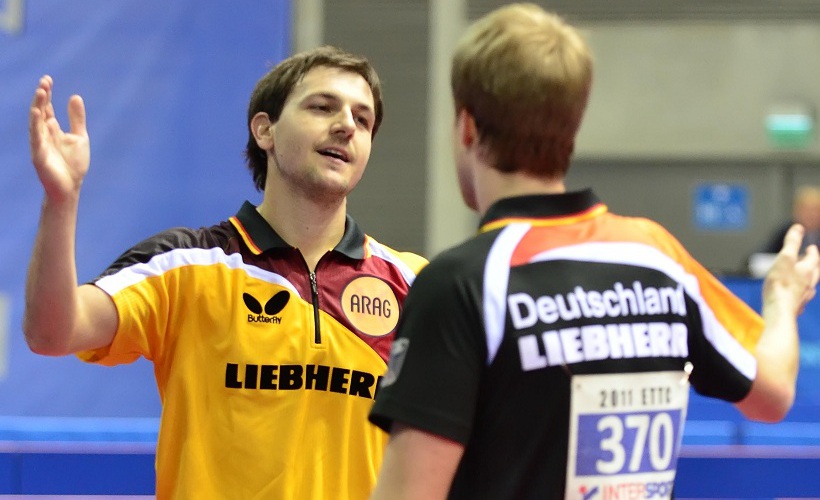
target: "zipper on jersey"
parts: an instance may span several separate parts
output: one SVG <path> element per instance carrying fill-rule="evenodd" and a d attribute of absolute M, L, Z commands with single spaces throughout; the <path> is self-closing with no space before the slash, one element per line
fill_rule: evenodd
<path fill-rule="evenodd" d="M 319 297 L 316 273 L 310 270 L 309 275 L 311 287 L 312 298 L 314 318 L 315 336 L 314 340 L 316 344 L 320 344 L 321 342 L 320 322 L 319 307 Z"/>

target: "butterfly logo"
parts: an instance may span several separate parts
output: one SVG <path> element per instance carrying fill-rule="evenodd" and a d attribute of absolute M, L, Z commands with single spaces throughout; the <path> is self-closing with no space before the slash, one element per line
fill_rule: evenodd
<path fill-rule="evenodd" d="M 255 314 L 260 315 L 263 313 L 268 316 L 274 316 L 282 311 L 290 300 L 290 294 L 286 291 L 280 291 L 274 295 L 265 303 L 264 308 L 258 299 L 257 299 L 248 293 L 243 293 L 243 300 L 248 310 Z"/>

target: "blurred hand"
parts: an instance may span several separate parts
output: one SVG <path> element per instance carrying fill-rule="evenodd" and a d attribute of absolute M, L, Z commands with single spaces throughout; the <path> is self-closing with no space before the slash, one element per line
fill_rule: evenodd
<path fill-rule="evenodd" d="M 786 308 L 796 316 L 802 313 L 807 303 L 814 297 L 820 273 L 820 257 L 817 246 L 811 245 L 807 248 L 803 256 L 798 256 L 805 230 L 800 224 L 793 224 L 787 233 L 782 247 L 764 280 L 763 289 L 763 299 L 764 307 L 768 304 Z"/>
<path fill-rule="evenodd" d="M 69 132 L 63 132 L 55 116 L 52 101 L 52 92 L 53 82 L 51 77 L 46 75 L 41 78 L 34 95 L 30 110 L 29 129 L 31 156 L 34 167 L 49 199 L 62 202 L 68 196 L 77 195 L 90 163 L 90 147 L 86 124 L 86 115 L 82 98 L 77 95 L 72 95 L 68 102 Z"/>

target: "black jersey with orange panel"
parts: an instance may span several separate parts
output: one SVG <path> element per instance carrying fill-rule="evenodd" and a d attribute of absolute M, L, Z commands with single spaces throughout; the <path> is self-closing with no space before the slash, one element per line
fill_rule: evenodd
<path fill-rule="evenodd" d="M 589 191 L 544 196 L 526 196 L 501 200 L 488 210 L 477 236 L 434 259 L 419 275 L 407 299 L 387 373 L 369 418 L 386 430 L 395 421 L 465 444 L 465 451 L 452 486 L 451 498 L 615 498 L 639 490 L 660 498 L 671 494 L 687 403 L 689 382 L 701 393 L 735 402 L 746 396 L 757 369 L 751 351 L 762 330 L 762 319 L 695 261 L 665 229 L 650 220 L 614 215 Z"/>

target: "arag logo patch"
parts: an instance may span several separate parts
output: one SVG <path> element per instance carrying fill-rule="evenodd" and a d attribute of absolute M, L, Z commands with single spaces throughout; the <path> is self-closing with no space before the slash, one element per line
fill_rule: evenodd
<path fill-rule="evenodd" d="M 363 333 L 370 336 L 383 336 L 392 332 L 398 323 L 399 315 L 399 306 L 397 297 L 386 281 L 374 276 L 362 276 L 351 281 L 342 292 L 341 301 L 342 310 L 351 324 Z"/>
<path fill-rule="evenodd" d="M 243 293 L 243 300 L 246 307 L 252 314 L 248 314 L 248 323 L 266 323 L 277 324 L 281 323 L 281 317 L 277 316 L 286 306 L 290 298 L 290 293 L 284 290 L 275 294 L 267 301 L 263 307 L 260 301 L 249 293 Z"/>

